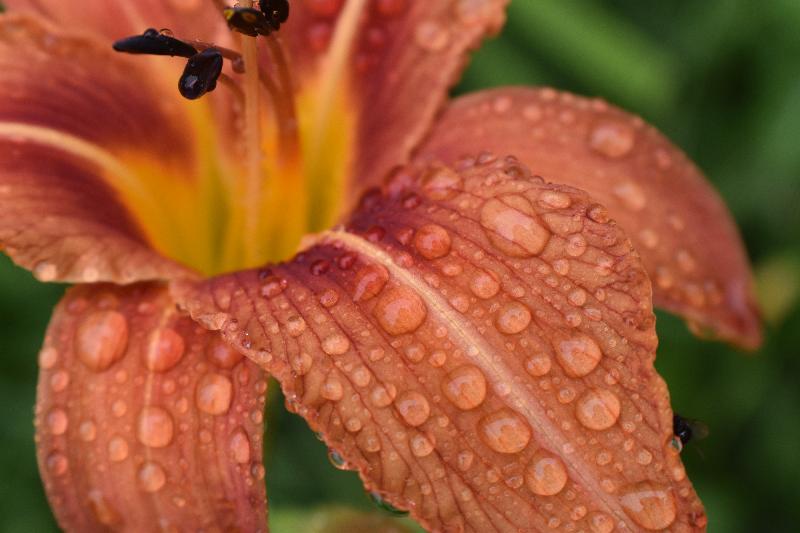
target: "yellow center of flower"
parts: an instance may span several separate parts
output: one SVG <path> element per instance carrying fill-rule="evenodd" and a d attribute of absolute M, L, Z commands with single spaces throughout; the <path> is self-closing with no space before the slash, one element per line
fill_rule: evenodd
<path fill-rule="evenodd" d="M 277 34 L 257 38 L 242 35 L 240 47 L 246 73 L 233 79 L 225 77 L 212 98 L 229 100 L 240 123 L 219 129 L 219 109 L 213 109 L 210 98 L 188 103 L 193 127 L 196 158 L 194 169 L 180 168 L 167 161 L 156 161 L 135 153 L 124 156 L 126 164 L 139 179 L 114 183 L 152 243 L 160 252 L 208 275 L 256 266 L 289 258 L 296 250 L 303 235 L 331 227 L 341 216 L 353 155 L 355 119 L 345 69 L 365 0 L 350 0 L 341 14 L 328 51 L 315 75 L 307 74 L 301 79 L 294 79 L 287 52 Z M 221 131 L 237 131 L 240 137 L 234 140 L 218 138 Z M 250 7 L 251 2 L 240 2 L 241 7 Z"/>

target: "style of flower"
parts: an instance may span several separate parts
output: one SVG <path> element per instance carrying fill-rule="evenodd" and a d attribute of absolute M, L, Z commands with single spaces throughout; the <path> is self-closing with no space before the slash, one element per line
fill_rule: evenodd
<path fill-rule="evenodd" d="M 652 367 L 657 344 L 652 303 L 683 316 L 698 330 L 751 349 L 761 341 L 748 263 L 730 214 L 704 178 L 680 151 L 642 121 L 603 102 L 547 89 L 508 88 L 485 91 L 448 101 L 447 90 L 457 78 L 468 51 L 503 24 L 505 0 L 304 0 L 247 2 L 228 7 L 220 0 L 142 0 L 132 2 L 9 0 L 0 25 L 0 239 L 5 253 L 42 281 L 75 283 L 54 312 L 41 353 L 36 425 L 39 466 L 58 524 L 68 531 L 193 529 L 266 531 L 267 515 L 262 458 L 263 413 L 268 375 L 280 382 L 289 409 L 301 415 L 341 459 L 341 465 L 358 471 L 367 489 L 435 531 L 661 530 L 704 530 L 705 513 L 681 463 L 666 386 Z M 117 50 L 176 57 L 133 56 L 113 51 Z"/>

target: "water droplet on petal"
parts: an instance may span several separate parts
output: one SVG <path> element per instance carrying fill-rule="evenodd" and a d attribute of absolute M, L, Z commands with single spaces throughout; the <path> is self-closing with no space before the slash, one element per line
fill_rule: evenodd
<path fill-rule="evenodd" d="M 454 171 L 448 167 L 435 167 L 426 174 L 423 179 L 423 188 L 430 198 L 434 200 L 441 200 L 446 199 L 451 196 L 454 192 L 462 187 L 462 178 Z"/>
<path fill-rule="evenodd" d="M 108 447 L 108 451 L 109 459 L 113 462 L 120 462 L 126 459 L 129 453 L 129 446 L 127 441 L 122 436 L 114 436 L 109 440 Z"/>
<path fill-rule="evenodd" d="M 621 408 L 620 402 L 617 396 L 612 392 L 605 389 L 588 389 L 580 398 L 576 404 L 576 415 L 581 424 L 590 429 L 597 430 L 602 430 L 607 429 L 615 424 L 619 417 Z"/>
<path fill-rule="evenodd" d="M 343 386 L 341 381 L 334 376 L 329 376 L 325 381 L 322 386 L 320 393 L 322 397 L 328 400 L 335 401 L 341 400 L 343 396 Z"/>
<path fill-rule="evenodd" d="M 424 434 L 417 434 L 410 439 L 410 447 L 414 455 L 418 457 L 425 457 L 433 453 L 434 447 L 430 440 Z"/>
<path fill-rule="evenodd" d="M 79 359 L 90 369 L 97 372 L 103 371 L 107 369 L 124 355 L 128 340 L 128 326 L 126 318 L 121 313 L 114 311 L 100 311 L 91 314 L 85 318 L 79 327 L 75 335 L 75 349 Z"/>
<path fill-rule="evenodd" d="M 527 360 L 525 366 L 528 373 L 535 377 L 540 377 L 546 375 L 551 370 L 551 360 L 549 356 L 543 353 L 534 355 Z"/>
<path fill-rule="evenodd" d="M 101 524 L 107 526 L 113 526 L 121 523 L 121 518 L 117 512 L 100 491 L 95 489 L 89 491 L 87 499 L 90 508 L 96 520 Z"/>
<path fill-rule="evenodd" d="M 589 515 L 589 522 L 592 533 L 611 533 L 615 527 L 613 519 L 604 513 L 600 512 L 594 512 Z"/>
<path fill-rule="evenodd" d="M 388 270 L 384 266 L 377 264 L 370 264 L 361 269 L 355 276 L 354 283 L 355 286 L 353 299 L 358 302 L 368 300 L 378 295 L 383 289 L 389 278 Z"/>
<path fill-rule="evenodd" d="M 495 275 L 485 272 L 479 272 L 471 279 L 470 288 L 473 294 L 479 298 L 483 299 L 487 299 L 491 298 L 497 294 L 500 288 L 500 285 L 494 276 Z"/>
<path fill-rule="evenodd" d="M 640 211 L 646 207 L 647 201 L 644 191 L 641 186 L 640 186 L 634 182 L 625 182 L 614 187 L 613 192 L 616 197 L 620 199 L 623 204 L 629 209 L 636 211 Z"/>
<path fill-rule="evenodd" d="M 305 321 L 302 317 L 298 316 L 292 316 L 287 319 L 286 325 L 287 333 L 292 337 L 298 337 L 305 331 L 307 326 Z"/>
<path fill-rule="evenodd" d="M 442 388 L 445 395 L 454 405 L 463 410 L 473 409 L 482 404 L 486 397 L 487 387 L 486 379 L 481 370 L 474 366 L 470 365 L 466 365 L 458 368 L 449 373 L 445 379 Z"/>
<path fill-rule="evenodd" d="M 402 418 L 410 425 L 416 427 L 424 423 L 428 418 L 430 414 L 430 406 L 427 400 L 421 393 L 414 391 L 409 391 L 399 396 L 395 402 L 395 404 Z"/>
<path fill-rule="evenodd" d="M 572 377 L 582 377 L 587 375 L 593 371 L 598 365 L 602 357 L 602 353 L 599 346 L 596 341 L 584 334 L 581 334 L 573 338 L 559 341 L 556 351 L 556 356 L 558 361 L 563 368 L 566 374 Z"/>
<path fill-rule="evenodd" d="M 532 316 L 530 310 L 524 305 L 518 302 L 512 302 L 505 305 L 497 314 L 495 322 L 499 331 L 505 334 L 514 334 L 522 332 L 530 324 Z"/>
<path fill-rule="evenodd" d="M 531 429 L 521 416 L 509 409 L 501 409 L 481 419 L 479 423 L 479 433 L 481 437 L 488 446 L 497 452 L 511 454 L 522 451 L 529 443 L 531 436 Z"/>
<path fill-rule="evenodd" d="M 610 158 L 619 158 L 628 154 L 633 148 L 635 141 L 635 134 L 632 128 L 628 125 L 616 122 L 604 122 L 599 124 L 591 131 L 589 139 L 589 145 L 591 149 L 600 154 Z"/>
<path fill-rule="evenodd" d="M 374 431 L 368 428 L 361 432 L 360 432 L 356 438 L 356 442 L 360 449 L 368 453 L 374 453 L 381 450 L 381 444 L 380 440 Z"/>
<path fill-rule="evenodd" d="M 539 254 L 545 247 L 550 237 L 550 232 L 534 218 L 534 210 L 527 199 L 518 195 L 508 195 L 500 199 L 494 198 L 487 201 L 481 209 L 481 224 L 485 228 L 487 236 L 494 246 L 511 257 L 528 257 Z"/>
<path fill-rule="evenodd" d="M 53 475 L 58 476 L 64 475 L 67 471 L 69 467 L 69 462 L 66 456 L 60 452 L 52 452 L 46 459 L 46 464 L 47 468 Z"/>
<path fill-rule="evenodd" d="M 568 194 L 556 191 L 547 190 L 540 193 L 538 200 L 546 206 L 557 209 L 563 209 L 569 207 L 571 204 L 571 199 Z"/>
<path fill-rule="evenodd" d="M 229 378 L 223 375 L 215 373 L 211 373 L 203 376 L 199 381 L 196 389 L 195 400 L 197 405 L 200 410 L 208 414 L 215 415 L 220 415 L 227 412 L 231 403 L 233 389 L 232 384 Z"/>
<path fill-rule="evenodd" d="M 69 419 L 67 414 L 63 409 L 55 408 L 50 411 L 47 417 L 47 424 L 51 434 L 54 435 L 63 435 L 67 430 L 69 423 Z"/>
<path fill-rule="evenodd" d="M 58 361 L 58 352 L 55 348 L 51 347 L 46 347 L 41 350 L 39 354 L 38 361 L 39 367 L 46 370 L 53 368 Z"/>
<path fill-rule="evenodd" d="M 322 342 L 322 349 L 326 354 L 334 356 L 342 355 L 348 351 L 350 347 L 350 341 L 346 336 L 336 333 L 324 338 Z"/>
<path fill-rule="evenodd" d="M 414 37 L 417 44 L 422 48 L 429 51 L 434 52 L 443 50 L 448 44 L 450 40 L 449 32 L 447 28 L 438 22 L 433 20 L 425 20 L 417 25 Z"/>
<path fill-rule="evenodd" d="M 567 472 L 563 462 L 559 458 L 548 453 L 543 450 L 540 450 L 535 453 L 527 467 L 525 474 L 525 478 L 529 489 L 535 494 L 542 496 L 550 496 L 558 494 L 564 487 L 568 479 Z"/>
<path fill-rule="evenodd" d="M 148 346 L 145 352 L 145 366 L 150 370 L 156 372 L 165 372 L 173 368 L 179 362 L 183 355 L 185 347 L 184 340 L 176 331 L 171 328 L 163 328 L 154 331 L 150 336 Z"/>
<path fill-rule="evenodd" d="M 65 390 L 69 384 L 70 378 L 68 373 L 63 370 L 59 370 L 52 375 L 50 379 L 50 387 L 53 392 L 61 392 Z"/>
<path fill-rule="evenodd" d="M 91 442 L 95 440 L 97 433 L 97 428 L 95 423 L 90 420 L 86 420 L 80 424 L 79 429 L 79 434 L 81 439 L 85 442 Z"/>
<path fill-rule="evenodd" d="M 292 368 L 298 375 L 302 376 L 307 374 L 310 370 L 313 364 L 313 359 L 307 352 L 302 352 L 294 356 L 291 356 L 290 363 Z"/>
<path fill-rule="evenodd" d="M 206 355 L 211 362 L 220 368 L 227 369 L 233 368 L 242 359 L 242 355 L 223 340 L 220 336 L 216 336 L 208 343 L 206 350 Z"/>
<path fill-rule="evenodd" d="M 249 437 L 243 428 L 239 427 L 231 435 L 229 443 L 229 448 L 231 457 L 236 463 L 243 464 L 249 463 L 251 458 L 251 449 Z"/>
<path fill-rule="evenodd" d="M 427 315 L 427 309 L 420 296 L 407 287 L 396 287 L 387 291 L 380 299 L 374 311 L 377 319 L 384 330 L 391 335 L 399 335 L 415 331 L 424 321 Z"/>
<path fill-rule="evenodd" d="M 166 474 L 163 468 L 155 462 L 146 462 L 139 468 L 138 477 L 139 485 L 143 491 L 150 493 L 159 491 L 166 484 Z"/>
<path fill-rule="evenodd" d="M 451 239 L 449 233 L 441 226 L 434 224 L 429 224 L 420 228 L 415 235 L 414 242 L 416 248 L 421 255 L 428 259 L 435 259 L 443 257 L 450 252 L 451 244 Z"/>
<path fill-rule="evenodd" d="M 37 263 L 34 267 L 33 273 L 37 280 L 44 282 L 50 282 L 55 280 L 58 275 L 58 270 L 56 265 L 46 261 Z"/>
<path fill-rule="evenodd" d="M 660 530 L 668 527 L 675 521 L 677 509 L 674 498 L 670 490 L 650 482 L 641 482 L 625 488 L 621 493 L 620 502 L 624 510 L 640 527 L 650 530 Z"/>
<path fill-rule="evenodd" d="M 172 440 L 174 431 L 174 424 L 171 415 L 165 410 L 159 407 L 145 407 L 141 412 L 138 419 L 137 428 L 137 436 L 141 443 L 149 447 L 159 448 L 167 446 Z"/>

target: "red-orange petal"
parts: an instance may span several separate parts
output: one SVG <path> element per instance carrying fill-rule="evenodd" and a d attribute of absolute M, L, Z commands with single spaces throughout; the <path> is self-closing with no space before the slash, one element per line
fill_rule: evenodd
<path fill-rule="evenodd" d="M 191 240 L 175 237 L 180 231 L 180 217 L 190 196 L 177 193 L 200 189 L 194 179 L 198 173 L 194 130 L 185 109 L 169 105 L 170 99 L 179 100 L 178 94 L 160 92 L 161 81 L 149 83 L 149 70 L 94 40 L 65 36 L 56 29 L 26 17 L 8 14 L 0 16 L 0 165 L 0 246 L 19 264 L 34 271 L 42 280 L 79 282 L 109 281 L 122 283 L 187 275 L 188 270 L 159 255 L 176 251 L 175 240 L 192 246 Z M 156 203 L 168 197 L 170 205 Z"/>
<path fill-rule="evenodd" d="M 354 12 L 355 21 L 342 16 L 350 6 L 342 0 L 306 0 L 292 3 L 292 14 L 280 34 L 289 45 L 293 62 L 301 71 L 303 81 L 317 81 L 324 86 L 331 63 L 344 62 L 344 74 L 339 85 L 333 88 L 345 92 L 345 98 L 353 107 L 357 121 L 349 191 L 350 200 L 356 200 L 368 180 L 376 176 L 385 176 L 393 166 L 406 162 L 412 149 L 427 131 L 435 114 L 445 102 L 449 88 L 456 83 L 467 60 L 467 52 L 478 46 L 484 36 L 499 30 L 505 20 L 505 10 L 508 0 L 449 0 L 434 2 L 399 0 L 354 1 L 349 4 L 364 4 L 362 12 Z M 330 57 L 335 42 L 340 36 L 342 47 Z"/>
<path fill-rule="evenodd" d="M 158 531 L 209 530 L 266 531 L 266 501 L 261 449 L 266 381 L 262 370 L 224 343 L 219 334 L 208 332 L 177 311 L 166 289 L 156 284 L 139 284 L 124 288 L 108 285 L 83 286 L 70 290 L 55 311 L 39 358 L 40 372 L 36 413 L 36 436 L 40 470 L 49 499 L 60 526 L 67 531 Z"/>
<path fill-rule="evenodd" d="M 133 2 L 110 2 L 106 0 L 83 0 L 79 3 L 54 0 L 4 0 L 6 10 L 12 13 L 28 13 L 54 23 L 67 30 L 74 32 L 89 33 L 103 37 L 110 41 L 143 32 L 147 28 L 168 28 L 182 37 L 212 41 L 220 34 L 228 31 L 223 18 L 211 0 L 137 0 Z"/>
<path fill-rule="evenodd" d="M 464 155 L 482 150 L 514 154 L 535 172 L 547 179 L 581 188 L 607 206 L 611 215 L 627 231 L 653 282 L 656 305 L 681 315 L 700 333 L 715 336 L 752 350 L 761 344 L 761 327 L 748 259 L 733 219 L 716 192 L 693 163 L 661 134 L 641 120 L 605 103 L 547 89 L 506 88 L 481 92 L 460 98 L 451 103 L 418 153 L 420 160 L 436 159 L 450 164 Z"/>
<path fill-rule="evenodd" d="M 362 478 L 366 486 L 434 531 L 517 531 L 641 529 L 705 530 L 705 515 L 673 445 L 672 414 L 665 385 L 653 368 L 656 344 L 649 280 L 625 235 L 584 192 L 535 179 L 515 160 L 484 157 L 471 167 L 399 171 L 385 190 L 368 193 L 345 229 L 325 233 L 291 263 L 231 275 L 196 284 L 177 282 L 174 293 L 197 321 L 216 330 L 279 380 L 289 403 Z"/>

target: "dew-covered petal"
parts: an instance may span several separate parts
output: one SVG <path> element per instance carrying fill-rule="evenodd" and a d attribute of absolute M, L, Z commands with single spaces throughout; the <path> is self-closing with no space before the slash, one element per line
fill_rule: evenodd
<path fill-rule="evenodd" d="M 220 202 L 219 172 L 211 167 L 215 146 L 209 104 L 199 103 L 192 108 L 182 100 L 175 86 L 180 67 L 172 75 L 157 76 L 136 59 L 112 52 L 109 43 L 65 35 L 62 30 L 23 15 L 0 15 L 0 170 L 0 245 L 17 263 L 32 270 L 41 280 L 80 282 L 106 281 L 124 283 L 185 275 L 187 270 L 157 256 L 164 255 L 205 271 L 214 259 L 211 216 L 198 217 L 197 212 L 208 213 Z"/>
<path fill-rule="evenodd" d="M 86 285 L 70 290 L 54 312 L 39 359 L 40 369 L 35 422 L 39 464 L 47 495 L 60 526 L 67 531 L 175 531 L 187 529 L 266 531 L 266 502 L 262 456 L 263 412 L 267 379 L 260 368 L 233 350 L 217 333 L 207 331 L 177 311 L 165 288 L 152 284 L 137 284 L 124 288 L 107 285 Z"/>
<path fill-rule="evenodd" d="M 343 230 L 326 232 L 290 263 L 216 278 L 203 283 L 173 283 L 176 297 L 202 325 L 223 331 L 223 336 L 279 380 L 289 403 L 324 438 L 338 467 L 358 470 L 368 489 L 398 509 L 407 509 L 424 527 L 436 531 L 590 531 L 611 524 L 632 532 L 656 526 L 682 531 L 703 531 L 706 519 L 672 442 L 672 416 L 665 385 L 653 368 L 656 344 L 649 281 L 638 256 L 616 223 L 589 217 L 600 207 L 584 192 L 535 179 L 515 160 L 484 157 L 458 168 L 408 168 L 397 173 L 383 191 L 369 191 Z"/>
<path fill-rule="evenodd" d="M 287 43 L 299 83 L 300 125 L 306 157 L 306 171 L 312 196 L 311 217 L 313 230 L 325 229 L 342 214 L 338 209 L 347 203 L 352 203 L 371 180 L 380 179 L 394 166 L 406 162 L 412 149 L 427 131 L 435 114 L 447 98 L 448 89 L 457 82 L 470 50 L 477 47 L 485 34 L 497 32 L 505 20 L 506 0 L 442 0 L 435 2 L 403 0 L 303 0 L 291 3 L 291 16 L 278 35 Z"/>
<path fill-rule="evenodd" d="M 142 32 L 147 27 L 168 28 L 178 35 L 189 38 L 213 41 L 215 36 L 224 34 L 227 30 L 224 20 L 219 11 L 211 0 L 137 0 L 133 2 L 109 2 L 105 0 L 83 0 L 79 3 L 50 0 L 4 0 L 5 9 L 12 13 L 29 13 L 75 32 L 100 36 L 108 40 L 115 40 L 127 35 L 131 35 Z"/>
<path fill-rule="evenodd" d="M 550 180 L 575 186 L 587 191 L 609 209 L 609 215 L 598 213 L 601 218 L 611 216 L 626 230 L 653 282 L 655 304 L 682 316 L 700 333 L 715 336 L 747 348 L 755 348 L 761 343 L 761 329 L 748 260 L 735 224 L 723 201 L 693 163 L 677 148 L 653 128 L 641 120 L 605 103 L 547 89 L 507 88 L 482 92 L 460 98 L 451 103 L 420 150 L 418 157 L 452 163 L 463 155 L 482 150 L 514 154 L 534 172 Z"/>

